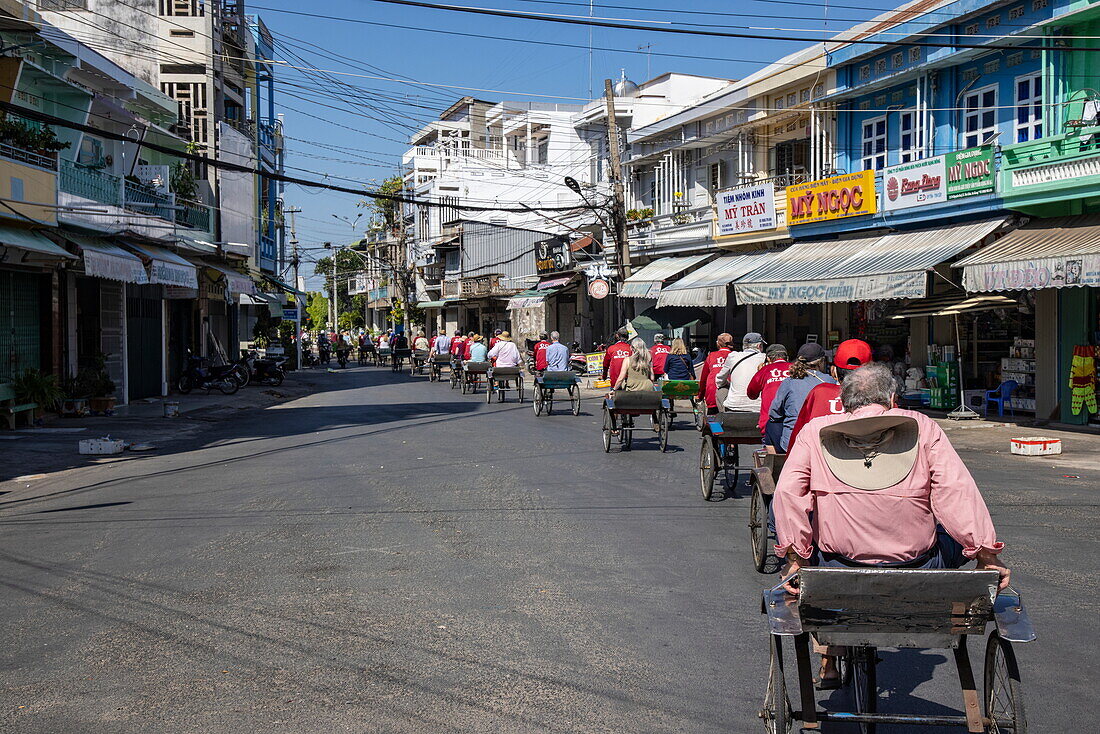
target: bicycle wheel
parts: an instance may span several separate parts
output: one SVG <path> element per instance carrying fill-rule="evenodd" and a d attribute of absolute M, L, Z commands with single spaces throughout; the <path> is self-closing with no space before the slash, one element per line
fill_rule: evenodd
<path fill-rule="evenodd" d="M 620 447 L 621 451 L 630 451 L 632 447 L 634 424 L 634 416 L 624 416 L 623 421 L 620 427 Z"/>
<path fill-rule="evenodd" d="M 989 635 L 986 649 L 984 671 L 984 714 L 990 720 L 986 730 L 988 734 L 1000 734 L 1010 732 L 1014 734 L 1025 734 L 1027 727 L 1024 705 L 1022 697 L 1020 676 L 1014 652 L 1010 643 L 1002 638 L 996 630 Z"/>
<path fill-rule="evenodd" d="M 712 495 L 718 459 L 711 437 L 707 435 L 703 435 L 702 439 L 699 464 L 701 489 L 704 500 L 709 501 Z"/>
<path fill-rule="evenodd" d="M 573 416 L 579 416 L 581 404 L 579 393 L 576 387 L 571 387 L 569 390 L 571 411 Z"/>
<path fill-rule="evenodd" d="M 876 650 L 870 647 L 849 648 L 849 664 L 851 672 L 853 700 L 855 713 L 876 713 L 877 709 Z M 859 723 L 858 728 L 861 734 L 876 734 L 876 723 Z"/>
<path fill-rule="evenodd" d="M 524 400 L 524 381 L 522 377 L 517 379 L 517 386 L 518 402 L 522 403 Z"/>
<path fill-rule="evenodd" d="M 768 680 L 763 709 L 758 713 L 764 722 L 764 727 L 766 734 L 789 734 L 792 728 L 793 716 L 787 690 L 780 649 L 780 640 L 775 636 L 769 635 L 771 649 Z"/>
<path fill-rule="evenodd" d="M 749 525 L 751 540 L 751 545 L 755 567 L 758 572 L 763 573 L 767 560 L 767 547 L 769 538 L 768 525 L 768 502 L 758 485 L 754 482 L 750 505 L 750 514 Z"/>
<path fill-rule="evenodd" d="M 540 385 L 536 384 L 534 388 L 534 392 L 532 400 L 532 405 L 535 416 L 540 416 L 543 409 L 543 397 L 542 399 L 543 392 Z"/>
<path fill-rule="evenodd" d="M 659 443 L 661 452 L 667 452 L 669 434 L 671 423 L 669 416 L 662 410 L 658 415 L 658 431 Z"/>
<path fill-rule="evenodd" d="M 612 431 L 614 428 L 614 419 L 605 405 L 604 410 L 602 433 L 603 443 L 605 453 L 609 453 L 611 448 L 612 438 Z"/>
<path fill-rule="evenodd" d="M 491 404 L 493 395 L 495 391 L 495 382 L 491 379 L 487 379 L 486 388 L 486 400 L 487 404 Z"/>
<path fill-rule="evenodd" d="M 434 382 L 438 380 L 438 375 L 434 363 L 429 369 L 429 381 Z"/>
<path fill-rule="evenodd" d="M 249 385 L 251 381 L 251 375 L 249 370 L 242 365 L 235 365 L 229 375 L 238 383 L 239 387 L 245 387 Z"/>

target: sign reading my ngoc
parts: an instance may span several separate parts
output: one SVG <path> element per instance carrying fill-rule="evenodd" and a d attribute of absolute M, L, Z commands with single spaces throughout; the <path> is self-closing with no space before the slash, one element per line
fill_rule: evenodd
<path fill-rule="evenodd" d="M 787 226 L 872 214 L 877 211 L 877 206 L 874 171 L 868 170 L 790 186 L 786 189 L 787 201 Z"/>

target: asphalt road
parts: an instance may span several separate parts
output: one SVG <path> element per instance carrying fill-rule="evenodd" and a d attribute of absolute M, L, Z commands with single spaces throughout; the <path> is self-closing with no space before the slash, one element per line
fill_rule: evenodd
<path fill-rule="evenodd" d="M 0 503 L 0 674 L 0 730 L 16 732 L 755 732 L 764 683 L 767 642 L 758 592 L 775 581 L 750 568 L 745 497 L 703 503 L 696 484 L 697 434 L 685 429 L 672 435 L 673 452 L 660 454 L 648 438 L 629 453 L 602 453 L 594 402 L 579 416 L 534 417 L 529 403 L 500 405 L 379 369 L 361 368 L 321 376 L 318 393 L 264 410 L 242 411 L 168 452 L 134 461 L 74 470 L 23 485 L 4 484 Z M 1033 733 L 1086 731 L 1097 676 L 1098 463 L 1095 439 L 1072 439 L 1070 463 L 1036 462 L 995 453 L 982 431 L 957 431 L 957 443 L 984 490 L 1041 640 L 1019 650 Z M 880 675 L 884 710 L 958 713 L 962 702 L 945 652 L 886 652 Z"/>

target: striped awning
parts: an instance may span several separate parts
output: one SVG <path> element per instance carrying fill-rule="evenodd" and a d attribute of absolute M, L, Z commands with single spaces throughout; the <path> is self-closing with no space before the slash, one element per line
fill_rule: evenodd
<path fill-rule="evenodd" d="M 657 307 L 670 306 L 682 306 L 723 307 L 727 305 L 727 286 L 745 274 L 759 267 L 769 258 L 776 256 L 777 252 L 722 256 L 714 260 L 663 289 L 657 297 Z"/>
<path fill-rule="evenodd" d="M 118 246 L 99 237 L 65 232 L 62 236 L 80 250 L 86 276 L 101 278 L 139 285 L 147 284 L 149 280 L 143 263 L 140 258 Z"/>
<path fill-rule="evenodd" d="M 416 308 L 420 309 L 437 308 L 445 307 L 446 301 L 440 300 L 434 301 L 422 301 L 415 304 Z"/>
<path fill-rule="evenodd" d="M 21 262 L 40 257 L 76 260 L 75 256 L 46 237 L 38 232 L 14 227 L 0 226 L 0 262 Z M 22 251 L 17 253 L 10 252 L 11 249 Z"/>
<path fill-rule="evenodd" d="M 1085 286 L 1100 286 L 1100 215 L 1085 215 L 1034 220 L 1025 226 L 1007 234 L 996 242 L 957 262 L 954 266 L 963 270 L 963 286 L 968 291 L 997 291 Z"/>
<path fill-rule="evenodd" d="M 1009 308 L 1016 309 L 1020 304 L 1014 299 L 998 295 L 970 295 L 958 292 L 912 301 L 890 318 L 899 319 L 946 316 Z"/>
<path fill-rule="evenodd" d="M 154 245 L 136 242 L 131 240 L 124 240 L 125 244 L 145 260 L 150 283 L 197 289 L 198 283 L 196 267 L 185 259 L 170 251 Z"/>
<path fill-rule="evenodd" d="M 619 295 L 623 297 L 642 298 L 656 298 L 662 288 L 664 281 L 674 277 L 687 270 L 698 265 L 710 257 L 710 253 L 692 256 L 682 257 L 664 257 L 650 263 L 642 268 L 625 280 Z"/>
<path fill-rule="evenodd" d="M 963 224 L 946 225 L 923 230 L 899 232 L 842 240 L 812 240 L 797 242 L 740 279 L 735 285 L 738 302 L 748 304 L 815 303 L 912 298 L 923 298 L 927 291 L 928 270 L 981 241 L 1008 223 L 1006 217 Z"/>

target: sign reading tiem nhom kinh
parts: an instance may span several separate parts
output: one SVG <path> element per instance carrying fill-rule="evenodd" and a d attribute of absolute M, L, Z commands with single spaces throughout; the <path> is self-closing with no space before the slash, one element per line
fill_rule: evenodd
<path fill-rule="evenodd" d="M 774 230 L 777 226 L 775 211 L 775 197 L 774 184 L 769 182 L 738 187 L 719 191 L 716 196 L 717 224 L 719 237 L 747 232 Z"/>
<path fill-rule="evenodd" d="M 876 213 L 877 206 L 874 171 L 868 170 L 790 186 L 786 188 L 788 226 L 831 220 Z"/>

